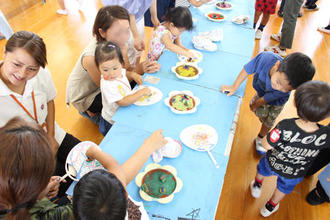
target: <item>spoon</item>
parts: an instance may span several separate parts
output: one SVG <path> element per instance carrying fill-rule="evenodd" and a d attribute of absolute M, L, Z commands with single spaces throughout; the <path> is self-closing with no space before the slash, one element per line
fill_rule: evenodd
<path fill-rule="evenodd" d="M 75 178 L 77 174 L 77 173 L 74 167 L 70 164 L 66 164 L 66 171 L 67 173 L 61 177 L 59 178 L 59 182 L 61 182 L 69 176 L 71 179 L 75 180 Z"/>
<path fill-rule="evenodd" d="M 216 167 L 216 168 L 220 168 L 220 166 L 215 159 L 213 155 L 209 149 L 206 150 L 211 159 Z"/>

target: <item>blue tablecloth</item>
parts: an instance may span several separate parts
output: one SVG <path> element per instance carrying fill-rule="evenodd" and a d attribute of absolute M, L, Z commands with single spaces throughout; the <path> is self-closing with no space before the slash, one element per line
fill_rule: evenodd
<path fill-rule="evenodd" d="M 223 41 L 218 44 L 218 52 L 203 52 L 203 61 L 198 64 L 204 71 L 198 79 L 190 81 L 178 79 L 171 71 L 171 67 L 175 65 L 178 60 L 176 54 L 166 51 L 158 61 L 162 66 L 159 72 L 152 75 L 160 79 L 157 84 L 144 83 L 162 90 L 163 98 L 160 102 L 150 106 L 137 106 L 133 105 L 119 108 L 113 119 L 115 123 L 100 145 L 103 150 L 110 154 L 122 164 L 133 154 L 147 137 L 155 130 L 163 129 L 163 135 L 179 140 L 180 131 L 189 126 L 196 124 L 206 124 L 216 128 L 219 138 L 218 142 L 212 152 L 221 168 L 217 169 L 206 152 L 197 152 L 183 145 L 183 150 L 180 156 L 174 159 L 163 159 L 159 164 L 164 165 L 172 165 L 177 169 L 179 178 L 183 180 L 183 187 L 181 191 L 175 194 L 174 198 L 169 204 L 161 204 L 157 202 L 144 202 L 145 207 L 151 219 L 214 219 L 229 158 L 224 153 L 229 151 L 227 143 L 231 143 L 231 132 L 234 117 L 240 98 L 244 95 L 245 81 L 241 86 L 234 97 L 227 97 L 219 91 L 221 85 L 233 83 L 245 63 L 249 61 L 253 51 L 254 33 L 251 22 L 254 11 L 253 0 L 231 0 L 234 6 L 233 10 L 223 12 L 228 20 L 218 23 L 210 21 L 203 15 L 208 11 L 214 11 L 218 10 L 212 5 L 207 5 L 197 8 L 191 7 L 192 17 L 196 19 L 194 32 L 185 32 L 182 36 L 182 42 L 188 48 L 193 48 L 191 41 L 192 37 L 198 32 L 211 30 L 217 28 L 222 28 L 224 35 Z M 172 90 L 190 90 L 202 101 L 194 114 L 181 115 L 175 114 L 164 104 L 164 100 Z M 234 16 L 244 14 L 250 16 L 250 23 L 243 25 L 232 24 L 231 20 Z M 133 180 L 126 189 L 133 199 L 140 201 L 139 189 Z M 150 157 L 144 167 L 153 162 Z M 73 185 L 68 192 L 72 194 Z"/>

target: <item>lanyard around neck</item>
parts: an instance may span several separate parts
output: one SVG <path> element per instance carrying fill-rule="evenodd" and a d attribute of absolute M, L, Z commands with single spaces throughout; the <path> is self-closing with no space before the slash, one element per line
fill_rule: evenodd
<path fill-rule="evenodd" d="M 34 113 L 34 118 L 32 115 L 18 99 L 12 94 L 10 94 L 11 98 L 26 112 L 29 116 L 39 124 L 37 114 L 36 102 L 35 101 L 34 91 L 32 91 L 31 95 L 32 97 Z M 42 127 L 43 129 L 46 125 L 45 121 L 42 125 Z"/>

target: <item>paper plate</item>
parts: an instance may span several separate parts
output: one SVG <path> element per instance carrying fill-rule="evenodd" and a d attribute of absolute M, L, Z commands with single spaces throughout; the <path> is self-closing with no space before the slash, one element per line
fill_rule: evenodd
<path fill-rule="evenodd" d="M 73 178 L 73 177 L 69 175 L 69 177 L 75 181 L 79 181 L 80 178 L 89 172 L 98 169 L 104 169 L 104 168 L 97 160 L 93 160 L 88 162 L 86 161 L 87 159 L 86 153 L 88 149 L 90 146 L 94 146 L 99 148 L 99 146 L 92 142 L 88 141 L 83 141 L 85 142 L 81 142 L 73 148 L 72 149 L 69 153 L 66 160 L 66 171 L 68 172 L 67 167 L 68 169 L 68 165 L 70 165 L 76 170 L 77 174 L 76 178 Z"/>
<path fill-rule="evenodd" d="M 237 24 L 243 24 L 248 22 L 249 18 L 247 15 L 240 15 L 235 17 L 232 19 L 233 24 L 234 23 Z"/>
<path fill-rule="evenodd" d="M 185 144 L 188 147 L 198 151 L 203 151 L 212 150 L 216 145 L 218 141 L 218 135 L 215 129 L 212 127 L 208 125 L 204 124 L 196 124 L 198 125 L 193 125 L 184 129 L 180 134 L 180 139 L 184 145 Z"/>
<path fill-rule="evenodd" d="M 211 5 L 216 3 L 216 0 L 212 0 L 206 3 L 204 4 L 208 5 Z"/>
<path fill-rule="evenodd" d="M 186 80 L 192 80 L 197 79 L 202 72 L 202 69 L 195 64 L 189 63 L 178 62 L 175 66 L 171 68 L 172 72 L 175 73 L 178 78 Z M 191 75 L 187 74 L 189 75 L 180 74 L 177 72 L 178 68 L 182 69 L 182 68 L 186 70 L 187 71 L 193 71 Z"/>
<path fill-rule="evenodd" d="M 220 1 L 216 3 L 215 6 L 217 9 L 222 10 L 231 10 L 233 7 L 234 6 L 230 3 L 226 1 Z M 229 7 L 224 7 L 223 4 L 227 5 Z"/>
<path fill-rule="evenodd" d="M 217 12 L 209 12 L 204 15 L 210 20 L 216 22 L 221 22 L 225 20 L 225 16 L 221 13 Z"/>
<path fill-rule="evenodd" d="M 196 112 L 197 108 L 197 107 L 200 103 L 200 99 L 198 97 L 194 96 L 192 92 L 190 91 L 185 90 L 183 91 L 177 91 L 175 90 L 170 92 L 168 97 L 164 100 L 165 105 L 167 105 L 173 113 L 180 114 L 188 114 Z M 173 99 L 178 98 L 180 99 L 181 96 L 183 100 L 182 101 L 183 106 L 185 104 L 186 108 L 184 109 L 179 109 L 174 105 L 173 100 Z M 187 105 L 192 104 L 191 108 Z M 182 100 L 175 100 L 180 102 Z M 186 103 L 183 102 L 187 101 L 186 102 Z"/>
<path fill-rule="evenodd" d="M 183 183 L 181 179 L 177 176 L 177 170 L 172 166 L 166 165 L 162 166 L 158 164 L 153 163 L 148 165 L 143 172 L 140 173 L 136 176 L 135 181 L 136 185 L 140 188 L 139 193 L 142 199 L 146 201 L 156 201 L 163 204 L 168 203 L 172 201 L 174 197 L 174 194 L 180 192 L 183 186 Z M 143 181 L 145 180 L 145 176 L 154 171 L 160 171 L 168 174 L 172 176 L 173 177 L 168 180 L 175 182 L 175 186 L 174 190 L 172 187 L 171 193 L 169 195 L 165 195 L 160 197 L 155 197 L 151 196 L 151 191 L 159 188 L 163 184 L 159 181 L 156 185 L 158 186 L 153 187 L 150 192 L 145 192 L 143 189 L 144 186 Z"/>
<path fill-rule="evenodd" d="M 181 143 L 177 140 L 173 139 L 169 137 L 166 137 L 164 138 L 168 141 L 166 145 L 160 149 L 164 157 L 173 158 L 174 158 L 178 157 L 181 153 L 182 151 L 182 147 Z"/>
<path fill-rule="evenodd" d="M 198 51 L 191 49 L 188 51 L 191 52 L 194 54 L 194 58 L 191 60 L 190 60 L 186 57 L 182 55 L 177 54 L 178 58 L 181 61 L 179 62 L 192 63 L 197 63 L 201 62 L 201 61 L 203 57 L 202 53 Z"/>
<path fill-rule="evenodd" d="M 144 96 L 142 97 L 136 102 L 133 104 L 140 106 L 146 106 L 154 104 L 158 102 L 162 99 L 163 95 L 161 91 L 158 88 L 150 86 L 146 86 L 151 90 L 151 95 L 149 96 Z M 138 86 L 140 87 L 135 87 L 133 91 L 136 91 L 140 89 L 145 88 L 145 86 Z"/>

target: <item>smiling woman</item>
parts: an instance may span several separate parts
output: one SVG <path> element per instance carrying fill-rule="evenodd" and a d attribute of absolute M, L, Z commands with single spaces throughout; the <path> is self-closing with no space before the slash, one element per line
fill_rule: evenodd
<path fill-rule="evenodd" d="M 60 128 L 55 121 L 55 113 L 54 100 L 56 96 L 56 90 L 50 74 L 46 66 L 47 62 L 46 53 L 46 47 L 42 39 L 37 35 L 33 33 L 25 31 L 21 31 L 14 34 L 8 41 L 5 48 L 4 59 L 0 63 L 0 104 L 6 107 L 0 108 L 0 126 L 4 125 L 12 118 L 19 116 L 28 121 L 35 121 L 47 132 L 53 151 L 57 156 L 57 161 L 55 174 L 64 176 L 65 172 L 64 166 L 67 155 L 74 146 L 80 141 Z M 70 182 L 61 185 L 60 191 L 60 195 L 63 195 L 70 184 Z"/>

